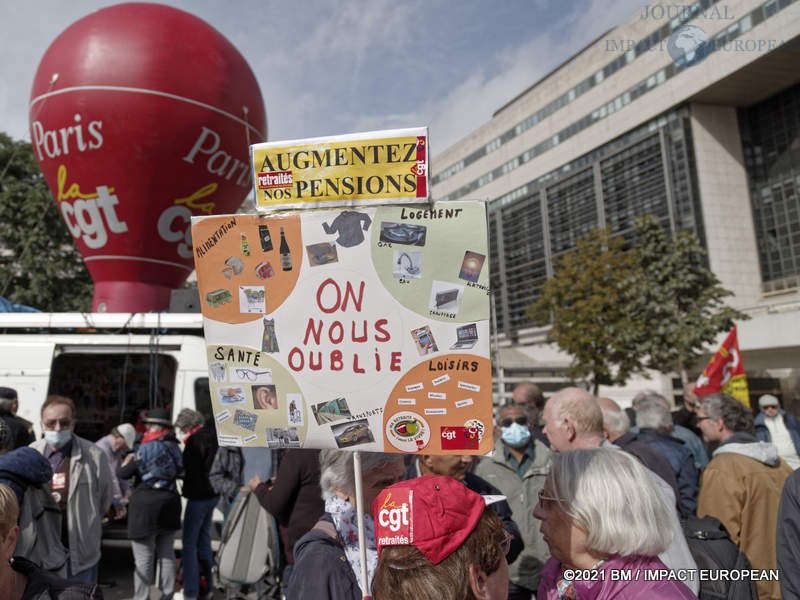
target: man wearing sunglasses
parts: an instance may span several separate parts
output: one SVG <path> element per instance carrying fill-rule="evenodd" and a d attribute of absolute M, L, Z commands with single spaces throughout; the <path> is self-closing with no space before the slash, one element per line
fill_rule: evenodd
<path fill-rule="evenodd" d="M 75 416 L 76 409 L 73 400 L 62 396 L 52 395 L 47 397 L 41 408 L 41 422 L 44 438 L 30 445 L 47 458 L 54 470 L 51 485 L 53 496 L 62 513 L 62 542 L 69 551 L 69 559 L 67 563 L 67 579 L 96 584 L 98 576 L 98 566 L 101 555 L 102 520 L 113 500 L 113 478 L 108 460 L 103 451 L 93 443 L 74 434 Z"/>
<path fill-rule="evenodd" d="M 760 440 L 774 444 L 778 451 L 779 456 L 787 462 L 792 469 L 800 469 L 800 423 L 797 418 L 783 410 L 780 406 L 778 398 L 770 394 L 761 395 L 758 402 L 760 411 L 755 417 L 754 424 L 756 437 Z"/>
<path fill-rule="evenodd" d="M 532 514 L 549 470 L 549 449 L 538 440 L 532 439 L 529 420 L 525 410 L 512 402 L 500 408 L 496 419 L 494 455 L 481 458 L 474 473 L 498 489 L 507 497 L 514 519 L 519 526 L 525 547 L 520 555 L 509 567 L 510 582 L 508 600 L 530 600 L 538 586 L 540 572 L 544 563 L 549 557 L 549 551 L 539 531 L 538 525 Z"/>

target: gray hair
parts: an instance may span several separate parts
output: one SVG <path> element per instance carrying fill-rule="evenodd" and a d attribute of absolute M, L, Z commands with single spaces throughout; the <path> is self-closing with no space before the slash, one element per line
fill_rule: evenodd
<path fill-rule="evenodd" d="M 323 499 L 333 497 L 337 489 L 351 495 L 355 494 L 355 477 L 352 452 L 333 449 L 323 449 L 319 456 L 321 470 L 320 483 Z M 372 452 L 361 452 L 362 477 L 379 470 L 388 464 L 400 460 L 404 460 L 404 455 L 399 454 Z"/>
<path fill-rule="evenodd" d="M 626 434 L 631 428 L 630 419 L 625 411 L 621 409 L 614 410 L 614 409 L 601 407 L 601 411 L 603 416 L 603 421 L 605 429 L 612 434 Z"/>
<path fill-rule="evenodd" d="M 645 390 L 640 392 L 633 398 L 632 403 L 633 408 L 637 411 L 637 425 L 638 423 L 638 409 L 641 404 L 648 401 L 657 401 L 661 403 L 669 410 L 672 408 L 672 403 L 660 393 L 653 390 Z"/>
<path fill-rule="evenodd" d="M 188 408 L 184 408 L 179 413 L 174 424 L 175 427 L 183 431 L 187 431 L 199 426 L 203 426 L 205 422 L 204 416 L 200 413 L 194 410 Z"/>
<path fill-rule="evenodd" d="M 551 467 L 548 479 L 560 507 L 587 535 L 586 546 L 595 552 L 622 555 L 655 556 L 664 551 L 672 541 L 672 527 L 668 510 L 645 467 L 634 457 L 621 449 L 601 447 L 553 453 Z"/>
<path fill-rule="evenodd" d="M 701 406 L 706 415 L 712 419 L 716 419 L 721 418 L 725 427 L 732 432 L 744 432 L 753 433 L 754 429 L 754 418 L 752 412 L 745 407 L 742 403 L 727 394 L 721 393 L 701 397 Z"/>
<path fill-rule="evenodd" d="M 654 397 L 647 397 L 638 403 L 636 411 L 636 422 L 638 427 L 652 429 L 661 432 L 667 432 L 672 424 L 672 417 L 670 412 L 666 405 L 660 400 Z"/>

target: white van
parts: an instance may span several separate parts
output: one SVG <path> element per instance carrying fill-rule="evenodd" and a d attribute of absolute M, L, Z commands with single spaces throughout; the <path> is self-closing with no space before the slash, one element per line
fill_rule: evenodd
<path fill-rule="evenodd" d="M 49 394 L 65 395 L 75 402 L 77 410 L 76 434 L 93 442 L 107 434 L 114 426 L 124 422 L 136 424 L 141 410 L 158 406 L 170 410 L 174 421 L 181 409 L 192 408 L 202 413 L 213 429 L 214 425 L 209 389 L 208 370 L 201 313 L 182 313 L 0 313 L 0 386 L 15 388 L 19 399 L 18 416 L 33 422 L 36 438 L 42 437 L 40 413 L 42 404 Z M 115 546 L 128 544 L 125 522 L 116 522 L 104 528 L 104 544 Z M 222 514 L 214 511 L 215 539 L 221 527 Z M 176 549 L 181 547 L 179 535 L 176 539 Z"/>
<path fill-rule="evenodd" d="M 37 439 L 40 435 L 40 408 L 48 394 L 59 394 L 71 398 L 77 405 L 76 434 L 93 441 L 108 433 L 113 426 L 125 422 L 136 423 L 141 410 L 158 406 L 172 411 L 173 420 L 183 407 L 193 408 L 204 414 L 208 422 L 213 424 L 208 382 L 208 370 L 201 314 L 147 313 L 0 313 L 0 385 L 17 389 L 19 399 L 19 416 L 33 423 Z"/>

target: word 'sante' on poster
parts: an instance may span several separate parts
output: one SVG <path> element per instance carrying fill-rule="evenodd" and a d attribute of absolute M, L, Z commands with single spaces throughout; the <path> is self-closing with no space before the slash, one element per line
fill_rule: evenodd
<path fill-rule="evenodd" d="M 492 448 L 492 392 L 489 347 L 489 274 L 486 212 L 484 203 L 459 201 L 429 205 L 382 206 L 245 215 L 212 216 L 193 219 L 192 233 L 207 347 L 212 401 L 221 444 L 246 446 L 334 448 L 413 453 L 487 454 Z"/>

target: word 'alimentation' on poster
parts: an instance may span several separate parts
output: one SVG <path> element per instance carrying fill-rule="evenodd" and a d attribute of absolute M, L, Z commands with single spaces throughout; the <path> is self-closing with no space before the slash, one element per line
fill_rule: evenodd
<path fill-rule="evenodd" d="M 490 311 L 487 222 L 485 204 L 477 201 L 427 202 L 427 129 L 421 128 L 262 144 L 251 146 L 257 213 L 193 218 L 192 235 L 208 357 L 212 403 L 220 444 L 280 448 L 329 448 L 414 453 L 486 454 L 492 450 L 492 404 L 489 315 Z"/>

